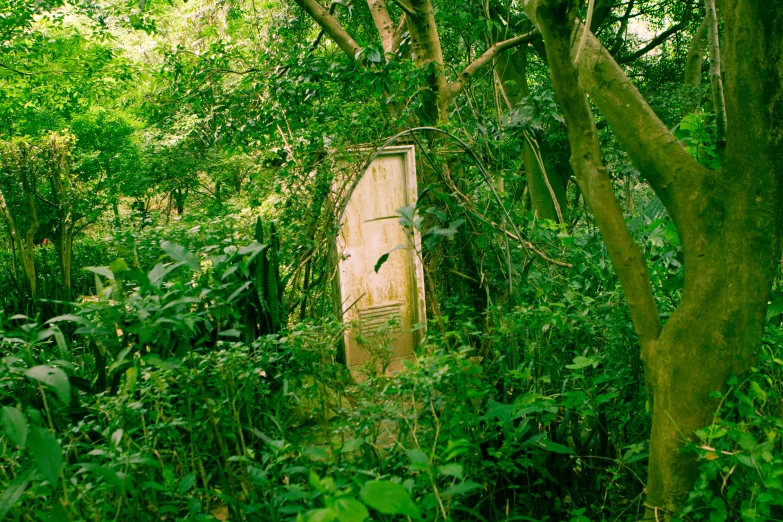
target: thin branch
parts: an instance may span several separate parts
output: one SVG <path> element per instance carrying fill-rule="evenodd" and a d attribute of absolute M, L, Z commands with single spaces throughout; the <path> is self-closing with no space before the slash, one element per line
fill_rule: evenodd
<path fill-rule="evenodd" d="M 682 20 L 673 26 L 658 35 L 642 48 L 631 54 L 626 56 L 617 58 L 618 64 L 623 64 L 632 62 L 656 48 L 667 40 L 668 40 L 670 36 L 685 28 L 689 22 L 692 11 L 691 6 L 691 0 L 688 0 L 684 8 L 685 10 Z"/>
<path fill-rule="evenodd" d="M 620 18 L 620 24 L 612 45 L 610 48 L 610 54 L 615 55 L 621 47 L 624 41 L 623 36 L 627 30 L 628 25 L 628 21 L 632 12 L 635 0 L 629 0 L 624 16 Z"/>
<path fill-rule="evenodd" d="M 35 74 L 31 72 L 22 71 L 9 66 L 2 63 L 0 63 L 0 68 L 3 68 L 8 70 L 17 74 L 28 76 L 32 76 Z"/>
<path fill-rule="evenodd" d="M 485 52 L 466 67 L 456 80 L 449 85 L 450 95 L 452 99 L 462 90 L 475 73 L 487 64 L 499 54 L 507 50 L 530 42 L 538 36 L 538 31 L 535 29 L 525 34 L 496 43 L 489 47 Z"/>
<path fill-rule="evenodd" d="M 391 0 L 408 16 L 417 16 L 417 11 L 412 6 L 408 5 L 405 1 L 401 0 Z"/>
<path fill-rule="evenodd" d="M 355 59 L 361 49 L 357 42 L 353 39 L 335 18 L 322 6 L 315 0 L 294 0 L 296 4 L 303 8 L 338 46 L 342 51 L 352 59 Z"/>
<path fill-rule="evenodd" d="M 74 75 L 87 74 L 87 71 L 73 71 L 51 70 L 42 70 L 30 72 L 17 69 L 2 63 L 0 63 L 0 68 L 8 70 L 16 74 L 27 76 L 32 76 L 48 74 L 55 74 L 63 76 Z"/>
<path fill-rule="evenodd" d="M 585 26 L 592 29 L 592 22 L 594 6 L 594 0 L 588 0 L 587 16 L 586 17 Z M 588 32 L 584 31 L 578 47 L 577 47 L 574 60 L 574 63 L 578 63 L 581 52 L 583 46 Z"/>
<path fill-rule="evenodd" d="M 526 4 L 526 10 L 536 21 L 545 38 L 546 50 L 556 97 L 563 111 L 572 153 L 571 162 L 580 187 L 597 221 L 613 265 L 619 277 L 641 345 L 646 352 L 658 337 L 661 329 L 660 319 L 650 284 L 649 274 L 644 257 L 629 232 L 606 169 L 602 164 L 600 146 L 593 115 L 584 92 L 579 86 L 578 73 L 573 64 L 572 41 L 573 18 L 565 14 L 564 0 L 543 0 Z M 579 39 L 577 34 L 573 44 L 578 45 Z M 589 44 L 585 48 L 585 57 L 589 52 Z M 531 4 L 535 6 L 531 12 Z"/>
<path fill-rule="evenodd" d="M 308 57 L 312 55 L 319 45 L 325 34 L 324 28 L 322 28 L 308 50 Z M 276 71 L 275 78 L 278 78 L 282 76 L 287 73 L 291 66 L 287 65 L 285 66 L 277 66 Z M 330 5 L 329 10 L 329 14 L 333 15 L 338 2 L 334 1 Z"/>
<path fill-rule="evenodd" d="M 702 66 L 704 55 L 704 51 L 707 46 L 707 39 L 709 20 L 705 17 L 697 30 L 694 34 L 688 49 L 685 67 L 685 84 L 693 88 L 698 87 L 701 81 L 702 71 Z"/>
<path fill-rule="evenodd" d="M 579 82 L 608 122 L 614 133 L 623 144 L 633 163 L 651 186 L 676 221 L 678 213 L 689 208 L 687 191 L 677 191 L 683 181 L 702 175 L 707 170 L 696 162 L 651 108 L 625 73 L 592 33 L 588 33 L 578 65 Z M 577 42 L 584 28 L 583 24 L 577 22 L 576 33 Z M 530 0 L 531 4 L 537 4 L 539 0 Z M 681 204 L 673 205 L 675 199 Z"/>
<path fill-rule="evenodd" d="M 611 13 L 614 6 L 619 2 L 616 0 L 597 0 L 594 7 L 590 27 L 592 32 L 595 33 L 602 27 L 605 21 Z M 630 4 L 634 2 L 631 0 Z"/>
<path fill-rule="evenodd" d="M 403 13 L 394 32 L 392 40 L 392 52 L 395 53 L 398 51 L 402 42 L 402 38 L 407 24 L 407 14 Z"/>

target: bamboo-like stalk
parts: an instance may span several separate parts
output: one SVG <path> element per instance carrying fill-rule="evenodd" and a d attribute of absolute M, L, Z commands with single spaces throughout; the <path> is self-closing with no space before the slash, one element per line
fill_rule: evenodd
<path fill-rule="evenodd" d="M 727 128 L 726 109 L 721 71 L 720 50 L 717 13 L 715 5 L 715 0 L 705 0 L 706 17 L 708 26 L 708 42 L 710 65 L 710 73 L 714 110 L 716 119 L 717 131 L 718 152 L 722 156 L 722 151 L 725 147 L 726 133 Z"/>

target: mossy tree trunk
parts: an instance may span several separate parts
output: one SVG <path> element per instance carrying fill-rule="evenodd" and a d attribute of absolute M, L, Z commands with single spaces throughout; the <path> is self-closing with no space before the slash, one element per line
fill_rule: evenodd
<path fill-rule="evenodd" d="M 527 0 L 524 7 L 544 35 L 555 92 L 567 122 L 573 169 L 586 200 L 595 215 L 622 286 L 641 345 L 653 421 L 645 519 L 670 520 L 681 510 L 699 472 L 695 457 L 679 452 L 684 437 L 693 440 L 696 430 L 712 422 L 717 403 L 711 392 L 724 389 L 727 377 L 746 373 L 757 359 L 770 289 L 779 259 L 783 216 L 783 53 L 783 4 L 758 0 L 728 0 L 725 11 L 725 90 L 728 141 L 721 169 L 713 172 L 697 164 L 657 117 L 619 67 L 593 36 L 588 34 L 577 64 L 573 64 L 584 27 L 576 18 L 575 4 L 567 0 Z M 662 327 L 649 282 L 649 277 L 643 256 L 631 238 L 602 163 L 595 125 L 585 92 L 605 117 L 640 172 L 665 205 L 678 230 L 683 247 L 685 279 L 681 303 Z"/>

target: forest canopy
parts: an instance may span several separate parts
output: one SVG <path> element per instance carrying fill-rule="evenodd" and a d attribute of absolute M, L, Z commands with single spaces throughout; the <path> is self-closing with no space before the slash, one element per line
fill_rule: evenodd
<path fill-rule="evenodd" d="M 227 520 L 288 522 L 443 521 L 770 521 L 783 519 L 783 154 L 783 5 L 759 0 L 227 0 L 0 0 L 0 520 Z M 402 295 L 403 302 L 369 306 L 363 289 L 348 291 L 347 263 Z M 403 189 L 376 173 L 403 157 Z M 346 208 L 361 203 L 390 210 L 346 219 Z M 344 248 L 351 227 L 361 227 L 363 243 Z M 370 256 L 382 236 L 403 238 Z"/>

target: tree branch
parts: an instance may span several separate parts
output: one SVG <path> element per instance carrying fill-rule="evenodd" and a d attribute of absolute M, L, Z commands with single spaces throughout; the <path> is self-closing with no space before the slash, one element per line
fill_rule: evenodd
<path fill-rule="evenodd" d="M 600 145 L 592 113 L 585 95 L 579 86 L 577 70 L 573 64 L 572 42 L 573 16 L 565 0 L 542 0 L 538 2 L 529 0 L 525 7 L 532 19 L 537 19 L 537 24 L 544 36 L 554 91 L 563 111 L 572 152 L 571 161 L 579 185 L 596 218 L 613 265 L 620 279 L 640 342 L 645 352 L 659 336 L 661 328 L 660 319 L 650 285 L 649 275 L 644 257 L 632 238 L 625 223 L 620 205 L 616 198 L 607 172 L 601 161 Z M 573 41 L 580 42 L 577 36 Z"/>
<path fill-rule="evenodd" d="M 296 4 L 303 8 L 338 46 L 346 55 L 355 60 L 361 48 L 358 44 L 329 12 L 315 0 L 294 0 Z"/>
<path fill-rule="evenodd" d="M 721 57 L 718 29 L 718 19 L 714 0 L 705 0 L 705 8 L 706 14 L 705 19 L 708 25 L 708 34 L 710 65 L 710 72 L 714 111 L 716 119 L 717 133 L 716 137 L 718 153 L 721 157 L 725 149 L 726 132 L 727 128 L 726 113 L 726 108 L 724 95 L 723 82 L 721 75 Z"/>
<path fill-rule="evenodd" d="M 620 19 L 620 25 L 610 48 L 610 54 L 615 55 L 619 50 L 624 42 L 624 38 L 623 36 L 627 30 L 628 22 L 630 16 L 634 5 L 634 0 L 629 0 L 625 13 Z M 595 33 L 594 29 L 590 30 Z"/>
<path fill-rule="evenodd" d="M 630 80 L 592 33 L 588 33 L 578 65 L 579 82 L 606 119 L 617 137 L 622 142 L 632 161 L 642 175 L 649 183 L 676 222 L 683 212 L 689 211 L 690 207 L 688 190 L 677 188 L 708 171 L 695 161 L 653 111 Z M 531 17 L 535 16 L 538 4 L 545 0 L 527 0 L 525 8 Z M 573 47 L 578 44 L 585 26 L 577 20 Z"/>
<path fill-rule="evenodd" d="M 0 68 L 3 68 L 20 75 L 31 76 L 35 74 L 33 73 L 19 70 L 2 63 L 0 63 Z"/>
<path fill-rule="evenodd" d="M 395 53 L 399 50 L 402 40 L 403 34 L 407 24 L 407 16 L 404 12 L 402 16 L 401 16 L 397 26 L 394 31 L 392 41 L 392 52 Z"/>
<path fill-rule="evenodd" d="M 684 8 L 685 9 L 682 20 L 658 35 L 642 48 L 631 54 L 626 56 L 617 58 L 618 63 L 623 64 L 632 62 L 654 49 L 666 41 L 672 35 L 686 27 L 690 19 L 691 13 L 691 0 L 688 0 Z"/>
<path fill-rule="evenodd" d="M 391 0 L 408 16 L 415 16 L 417 13 L 416 9 L 409 5 L 403 0 Z"/>
<path fill-rule="evenodd" d="M 596 0 L 591 23 L 591 30 L 594 34 L 600 28 L 611 13 L 614 6 L 617 2 L 616 0 Z"/>
<path fill-rule="evenodd" d="M 520 45 L 528 43 L 538 36 L 538 31 L 535 29 L 525 34 L 496 43 L 489 47 L 483 54 L 468 65 L 454 82 L 449 85 L 450 95 L 452 99 L 462 90 L 475 73 L 487 64 L 499 54 L 507 50 Z"/>
<path fill-rule="evenodd" d="M 690 87 L 694 88 L 698 87 L 701 81 L 702 71 L 702 66 L 704 55 L 704 51 L 707 45 L 708 19 L 705 17 L 694 35 L 688 49 L 685 67 L 685 84 Z"/>
<path fill-rule="evenodd" d="M 382 43 L 385 53 L 393 53 L 394 26 L 388 11 L 385 0 L 367 0 L 369 9 Z"/>

